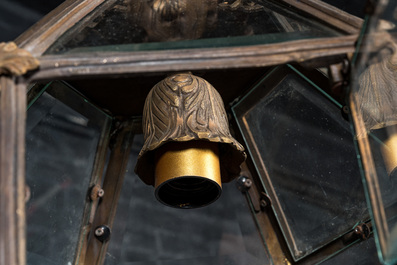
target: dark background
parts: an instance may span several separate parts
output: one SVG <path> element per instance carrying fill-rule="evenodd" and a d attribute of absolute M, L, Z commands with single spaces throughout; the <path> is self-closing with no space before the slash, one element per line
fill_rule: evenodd
<path fill-rule="evenodd" d="M 63 0 L 0 0 L 0 42 L 5 41 L 12 41 L 44 16 L 63 2 Z M 365 0 L 325 0 L 324 2 L 330 3 L 354 15 L 362 17 L 364 6 L 366 2 Z"/>
<path fill-rule="evenodd" d="M 63 2 L 63 0 L 0 0 L 0 42 L 5 41 L 12 41 L 44 16 Z"/>

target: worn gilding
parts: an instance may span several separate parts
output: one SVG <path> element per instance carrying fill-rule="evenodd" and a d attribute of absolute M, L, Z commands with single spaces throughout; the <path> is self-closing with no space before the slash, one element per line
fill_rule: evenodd
<path fill-rule="evenodd" d="M 189 73 L 180 73 L 168 77 L 153 87 L 146 99 L 143 116 L 144 145 L 139 155 L 135 171 L 146 184 L 154 185 L 154 169 L 155 159 L 153 151 L 168 142 L 176 141 L 181 142 L 196 140 L 206 141 L 219 143 L 219 154 L 222 182 L 228 182 L 238 175 L 240 171 L 240 165 L 245 159 L 244 147 L 231 136 L 228 125 L 228 121 L 221 97 L 214 87 L 205 80 Z"/>
<path fill-rule="evenodd" d="M 0 42 L 0 75 L 5 74 L 12 75 L 16 75 L 16 76 L 25 74 L 27 71 L 35 69 L 39 66 L 39 61 L 31 55 L 28 51 L 18 48 L 16 44 L 13 42 L 4 43 L 6 42 Z"/>

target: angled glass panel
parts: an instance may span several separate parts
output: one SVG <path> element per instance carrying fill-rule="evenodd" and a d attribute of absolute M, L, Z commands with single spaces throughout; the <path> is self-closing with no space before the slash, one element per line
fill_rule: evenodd
<path fill-rule="evenodd" d="M 397 260 L 397 136 L 397 18 L 397 1 L 380 1 L 374 10 L 374 16 L 367 18 L 363 32 L 359 39 L 361 44 L 358 49 L 353 61 L 352 84 L 350 98 L 350 104 L 352 111 L 356 137 L 358 143 L 363 172 L 363 178 L 366 188 L 367 196 L 375 226 L 375 232 L 380 258 L 387 264 L 396 264 Z"/>
<path fill-rule="evenodd" d="M 376 246 L 374 237 L 370 237 L 368 240 L 359 242 L 328 259 L 320 265 L 336 265 L 340 264 L 357 265 L 382 265 L 378 258 Z"/>
<path fill-rule="evenodd" d="M 244 196 L 237 188 L 234 182 L 223 185 L 223 192 L 221 197 L 214 203 L 203 208 L 193 209 L 179 209 L 168 207 L 158 202 L 155 197 L 153 187 L 145 185 L 134 172 L 134 169 L 138 154 L 143 144 L 143 135 L 135 135 L 130 160 L 119 201 L 105 262 L 106 265 L 196 265 L 266 265 L 271 264 L 264 245 Z"/>
<path fill-rule="evenodd" d="M 114 0 L 105 2 L 62 36 L 47 50 L 46 54 L 55 54 L 97 51 L 133 51 L 221 47 L 251 45 L 273 43 L 304 39 L 339 36 L 341 33 L 319 21 L 311 18 L 306 14 L 301 14 L 296 10 L 266 0 L 242 1 L 238 0 L 230 1 L 209 0 L 203 1 L 171 0 L 156 0 L 152 1 L 140 0 Z"/>
<path fill-rule="evenodd" d="M 248 150 L 253 159 L 266 191 L 273 201 L 272 206 L 294 259 L 298 260 L 312 253 L 323 246 L 353 229 L 357 223 L 368 219 L 366 203 L 349 123 L 342 117 L 341 106 L 330 98 L 312 82 L 291 66 L 284 66 L 276 69 L 267 76 L 232 109 L 245 139 Z"/>
<path fill-rule="evenodd" d="M 34 86 L 31 91 L 32 99 L 27 115 L 26 138 L 26 180 L 28 197 L 26 206 L 27 226 L 27 265 L 74 264 L 75 255 L 79 241 L 85 205 L 98 144 L 103 133 L 108 133 L 110 118 L 87 102 L 63 83 L 55 82 L 45 86 Z"/>

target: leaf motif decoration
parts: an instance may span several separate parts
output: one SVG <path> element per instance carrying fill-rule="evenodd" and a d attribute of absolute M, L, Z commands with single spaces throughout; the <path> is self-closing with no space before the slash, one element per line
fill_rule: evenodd
<path fill-rule="evenodd" d="M 154 167 L 155 159 L 153 150 L 170 141 L 184 141 L 199 140 L 208 141 L 219 143 L 222 181 L 227 182 L 234 178 L 240 171 L 240 165 L 246 157 L 243 146 L 239 143 L 231 136 L 228 125 L 228 121 L 221 96 L 208 82 L 201 78 L 186 73 L 182 73 L 167 78 L 155 85 L 149 93 L 145 102 L 143 118 L 143 126 L 145 141 L 144 145 L 139 155 L 135 171 L 146 184 L 154 185 Z"/>
<path fill-rule="evenodd" d="M 18 48 L 16 44 L 13 42 L 4 43 L 6 42 L 0 42 L 0 75 L 4 74 L 13 75 L 19 76 L 25 74 L 27 71 L 35 69 L 39 66 L 39 61 L 31 55 L 28 51 Z"/>
<path fill-rule="evenodd" d="M 397 109 L 395 103 L 397 99 L 397 91 L 394 86 L 397 82 L 397 67 L 391 61 L 387 59 L 370 66 L 359 76 L 359 86 L 358 97 L 360 104 L 360 110 L 362 114 L 365 125 L 368 131 L 381 128 L 392 125 L 397 124 Z"/>
<path fill-rule="evenodd" d="M 180 103 L 180 100 L 177 94 L 178 90 L 167 82 L 167 79 L 158 83 L 150 92 L 145 101 L 143 122 L 145 142 L 143 150 L 145 149 L 152 150 L 158 146 L 158 143 L 162 143 L 170 134 L 175 134 L 175 130 L 178 130 L 178 120 L 180 120 L 178 111 Z"/>
<path fill-rule="evenodd" d="M 186 141 L 199 139 L 217 142 L 233 143 L 239 151 L 244 149 L 231 135 L 229 131 L 228 122 L 222 99 L 218 92 L 208 82 L 201 78 L 189 74 L 183 73 L 165 79 L 154 86 L 147 98 L 145 103 L 143 124 L 144 128 L 145 142 L 143 150 L 153 150 L 168 141 Z"/>
<path fill-rule="evenodd" d="M 208 127 L 209 118 L 208 114 L 212 111 L 207 108 L 208 104 L 208 91 L 205 85 L 196 78 L 198 77 L 194 77 L 194 89 L 190 93 L 186 94 L 184 99 L 184 103 L 185 111 L 184 109 L 185 117 L 185 133 L 194 137 L 200 132 L 206 132 Z"/>

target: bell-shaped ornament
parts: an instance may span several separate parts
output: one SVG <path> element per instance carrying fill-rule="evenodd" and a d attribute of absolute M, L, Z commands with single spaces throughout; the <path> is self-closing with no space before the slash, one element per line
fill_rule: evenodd
<path fill-rule="evenodd" d="M 144 145 L 139 155 L 135 171 L 146 184 L 155 186 L 155 193 L 158 200 L 167 205 L 178 208 L 196 208 L 210 204 L 220 196 L 222 190 L 221 183 L 230 181 L 240 174 L 240 165 L 246 158 L 243 146 L 232 137 L 229 130 L 227 117 L 221 97 L 214 87 L 205 80 L 189 73 L 180 73 L 168 77 L 154 86 L 147 96 L 144 108 L 143 119 Z"/>

